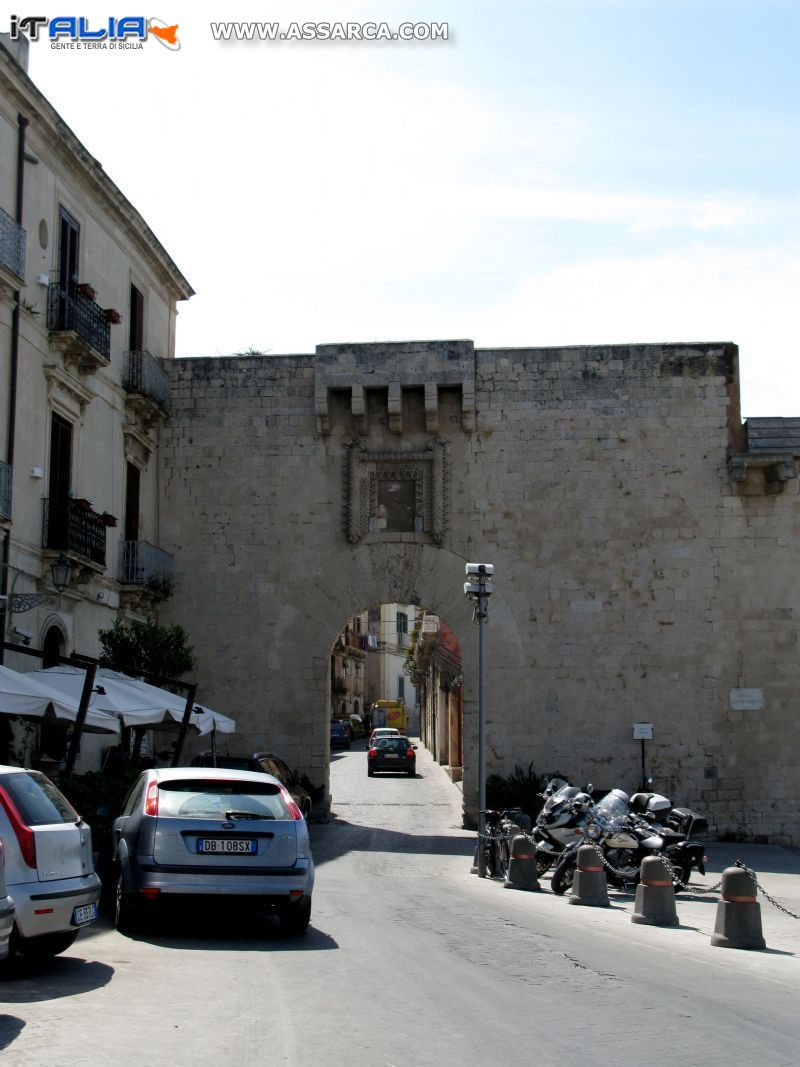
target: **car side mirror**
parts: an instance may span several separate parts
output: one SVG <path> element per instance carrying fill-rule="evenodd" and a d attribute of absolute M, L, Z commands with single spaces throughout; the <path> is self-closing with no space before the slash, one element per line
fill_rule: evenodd
<path fill-rule="evenodd" d="M 412 744 L 412 749 L 417 750 L 418 746 L 416 744 Z"/>

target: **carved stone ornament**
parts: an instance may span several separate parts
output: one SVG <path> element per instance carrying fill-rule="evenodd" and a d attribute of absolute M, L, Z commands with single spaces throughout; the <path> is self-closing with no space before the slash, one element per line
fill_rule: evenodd
<path fill-rule="evenodd" d="M 400 534 L 414 533 L 441 545 L 447 528 L 448 499 L 448 445 L 437 439 L 423 450 L 414 452 L 370 452 L 357 440 L 346 446 L 343 464 L 343 487 L 344 493 L 343 524 L 346 537 L 351 544 L 356 544 L 369 534 L 376 534 L 388 540 L 399 539 Z M 388 523 L 385 491 L 397 490 L 399 503 L 393 520 L 390 508 Z"/>

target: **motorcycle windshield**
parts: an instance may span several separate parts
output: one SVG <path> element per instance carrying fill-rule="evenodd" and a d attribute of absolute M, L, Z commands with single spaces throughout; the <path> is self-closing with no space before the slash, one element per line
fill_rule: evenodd
<path fill-rule="evenodd" d="M 579 788 L 567 785 L 565 785 L 549 798 L 545 806 L 545 810 L 549 812 L 560 810 L 568 802 L 574 799 L 581 791 Z"/>
<path fill-rule="evenodd" d="M 618 792 L 611 791 L 597 803 L 596 808 L 606 819 L 616 819 L 620 818 L 628 813 L 628 804 Z"/>

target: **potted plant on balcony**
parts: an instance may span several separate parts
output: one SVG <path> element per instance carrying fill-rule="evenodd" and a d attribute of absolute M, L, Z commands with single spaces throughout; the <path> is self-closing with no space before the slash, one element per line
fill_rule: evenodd
<path fill-rule="evenodd" d="M 101 516 L 103 522 L 106 527 L 116 527 L 118 521 L 117 517 L 109 513 L 104 511 Z"/>
<path fill-rule="evenodd" d="M 84 498 L 74 498 L 72 502 L 77 509 L 90 512 L 93 510 L 93 504 L 91 500 Z"/>
<path fill-rule="evenodd" d="M 78 293 L 90 300 L 96 300 L 97 293 L 93 286 L 88 283 L 79 283 L 77 286 Z"/>
<path fill-rule="evenodd" d="M 122 315 L 116 310 L 112 308 L 108 308 L 104 310 L 106 321 L 113 324 L 120 324 L 122 321 Z"/>

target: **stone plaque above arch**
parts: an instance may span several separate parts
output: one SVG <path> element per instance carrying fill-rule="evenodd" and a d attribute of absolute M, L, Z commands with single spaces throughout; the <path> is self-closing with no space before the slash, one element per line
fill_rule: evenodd
<path fill-rule="evenodd" d="M 343 466 L 344 507 L 343 512 L 345 536 L 352 545 L 370 536 L 380 540 L 420 540 L 441 544 L 447 528 L 448 449 L 446 442 L 437 439 L 423 450 L 412 452 L 369 452 L 358 439 L 346 447 Z"/>

